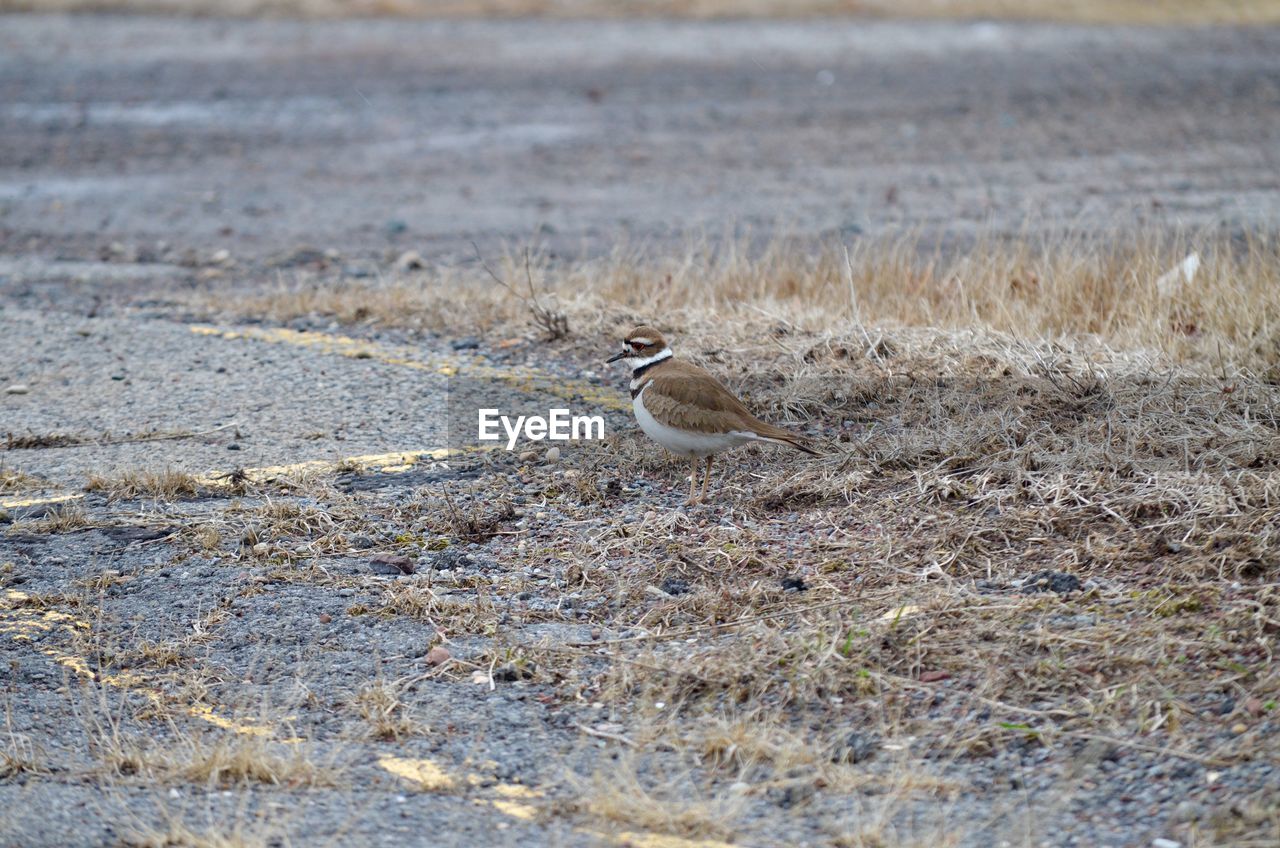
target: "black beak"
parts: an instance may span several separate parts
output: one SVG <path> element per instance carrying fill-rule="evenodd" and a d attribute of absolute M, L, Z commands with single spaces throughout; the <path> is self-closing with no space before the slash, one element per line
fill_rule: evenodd
<path fill-rule="evenodd" d="M 615 362 L 620 360 L 630 355 L 630 351 L 624 350 L 606 360 L 606 364 Z"/>

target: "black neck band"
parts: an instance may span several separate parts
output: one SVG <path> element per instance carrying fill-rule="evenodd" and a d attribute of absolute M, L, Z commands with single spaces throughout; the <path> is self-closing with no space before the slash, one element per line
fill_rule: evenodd
<path fill-rule="evenodd" d="M 632 375 L 633 379 L 641 377 L 652 367 L 671 358 L 671 356 L 669 355 L 651 361 L 642 366 L 633 370 Z"/>

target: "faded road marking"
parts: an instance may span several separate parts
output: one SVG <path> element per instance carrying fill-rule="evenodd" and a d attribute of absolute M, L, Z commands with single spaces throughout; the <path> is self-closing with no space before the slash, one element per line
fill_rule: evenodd
<path fill-rule="evenodd" d="M 297 331 L 284 328 L 254 328 L 228 329 L 205 325 L 189 325 L 191 332 L 202 336 L 298 347 L 353 359 L 369 359 L 385 364 L 448 376 L 458 375 L 507 384 L 518 389 L 544 391 L 555 396 L 617 411 L 629 411 L 631 407 L 619 391 L 584 381 L 556 376 L 526 366 L 500 367 L 489 364 L 481 357 L 425 356 L 416 348 L 409 346 L 391 347 L 342 335 Z M 460 449 L 434 448 L 355 456 L 336 460 L 305 460 L 301 462 L 240 470 L 246 480 L 257 482 L 284 475 L 310 472 L 319 473 L 350 467 L 363 471 L 392 474 L 407 471 L 425 459 L 441 460 L 457 454 Z M 83 499 L 83 493 L 57 493 L 37 496 L 0 499 L 0 509 L 17 508 L 68 502 Z M 232 472 L 211 471 L 196 478 L 203 486 L 226 488 Z M 471 447 L 468 451 L 489 449 Z"/>
<path fill-rule="evenodd" d="M 353 456 L 335 460 L 310 460 L 294 463 L 239 470 L 237 475 L 250 482 L 264 482 L 290 474 L 331 472 L 347 469 L 359 471 L 392 474 L 410 470 L 423 460 L 442 460 L 468 452 L 461 449 L 438 448 Z M 232 474 L 224 472 L 212 472 L 195 478 L 199 484 L 214 487 L 227 487 Z"/>
<path fill-rule="evenodd" d="M 536 819 L 539 809 L 529 802 L 544 797 L 543 792 L 528 785 L 499 782 L 489 788 L 484 785 L 489 781 L 482 775 L 471 771 L 456 779 L 432 759 L 385 756 L 378 759 L 378 764 L 387 771 L 427 791 L 447 791 L 466 785 L 481 791 L 488 791 L 500 798 L 475 798 L 475 805 L 490 807 L 506 816 L 528 822 Z M 576 827 L 575 832 L 592 837 L 604 843 L 635 848 L 738 848 L 730 843 L 715 840 L 686 838 L 668 834 L 628 831 L 608 832 Z"/>
<path fill-rule="evenodd" d="M 409 471 L 425 460 L 438 461 L 465 454 L 490 450 L 489 446 L 480 447 L 423 449 L 351 456 L 335 460 L 308 460 L 296 463 L 241 469 L 237 472 L 212 471 L 194 476 L 195 481 L 202 486 L 218 489 L 230 488 L 233 477 L 239 477 L 249 482 L 266 482 L 279 477 L 295 474 L 335 472 L 341 470 L 353 470 L 365 473 L 397 474 Z M 0 499 L 0 508 L 17 508 L 81 500 L 86 496 L 82 493 L 62 493 L 33 497 Z"/>
<path fill-rule="evenodd" d="M 353 359 L 369 359 L 385 364 L 449 376 L 459 376 L 509 384 L 517 388 L 530 389 L 536 384 L 538 389 L 565 399 L 578 399 L 585 403 L 619 411 L 628 411 L 632 408 L 629 398 L 624 401 L 620 391 L 580 380 L 553 375 L 527 366 L 498 367 L 490 364 L 480 356 L 425 355 L 417 348 L 410 346 L 389 346 L 341 335 L 298 331 L 282 328 L 253 328 L 227 329 L 204 325 L 190 325 L 192 333 L 232 340 L 249 340 L 271 344 L 289 345 Z"/>
<path fill-rule="evenodd" d="M 470 786 L 477 791 L 486 791 L 484 775 L 469 772 L 460 779 L 456 779 L 437 763 L 429 758 L 406 758 L 391 756 L 379 757 L 378 764 L 385 770 L 425 791 L 432 792 L 448 791 L 464 785 Z M 542 793 L 529 787 L 518 784 L 499 783 L 486 789 L 502 797 L 498 798 L 476 798 L 473 803 L 482 806 L 489 806 L 510 817 L 528 821 L 535 818 L 538 811 L 536 807 L 523 802 L 541 797 Z"/>
<path fill-rule="evenodd" d="M 525 820 L 531 820 L 535 818 L 538 812 L 537 808 L 526 802 L 541 797 L 542 793 L 521 784 L 500 783 L 493 788 L 494 793 L 504 797 L 488 802 L 496 809 L 509 816 Z"/>
<path fill-rule="evenodd" d="M 85 495 L 77 493 L 66 493 L 60 494 L 21 498 L 10 498 L 0 499 L 0 508 L 17 508 L 66 502 L 81 499 Z"/>
<path fill-rule="evenodd" d="M 427 791 L 445 791 L 454 788 L 456 782 L 448 773 L 432 760 L 426 759 L 403 758 L 392 756 L 379 757 L 378 764 L 385 770 L 407 781 L 415 784 L 421 789 Z"/>
<path fill-rule="evenodd" d="M 0 634 L 8 634 L 17 642 L 35 642 L 35 636 L 60 629 L 72 635 L 83 636 L 91 631 L 90 623 L 69 614 L 49 609 L 33 609 L 23 606 L 32 600 L 31 596 L 17 590 L 7 589 L 0 603 Z M 157 706 L 162 706 L 166 700 L 164 694 L 149 685 L 136 673 L 107 674 L 93 672 L 86 658 L 54 647 L 41 647 L 40 652 L 85 680 L 95 681 L 144 697 Z M 187 704 L 184 709 L 188 715 L 218 727 L 245 735 L 268 736 L 275 732 L 267 726 L 245 723 L 220 715 L 209 704 Z"/>
<path fill-rule="evenodd" d="M 376 761 L 381 768 L 427 792 L 447 792 L 467 784 L 476 792 L 490 793 L 499 797 L 474 799 L 476 804 L 490 808 L 507 817 L 527 822 L 535 820 L 540 810 L 530 802 L 544 796 L 541 791 L 525 785 L 499 782 L 491 786 L 485 786 L 491 779 L 475 773 L 467 773 L 464 779 L 455 779 L 447 770 L 431 759 L 382 756 Z M 86 621 L 57 610 L 28 608 L 32 596 L 7 588 L 0 600 L 0 635 L 10 635 L 15 641 L 32 643 L 57 629 L 75 636 L 83 636 L 92 630 Z M 93 671 L 85 658 L 53 647 L 42 647 L 40 652 L 84 679 L 95 681 L 145 698 L 158 707 L 166 703 L 166 696 L 135 673 L 107 674 Z M 592 836 L 608 843 L 635 848 L 736 848 L 728 843 L 711 840 L 695 840 L 664 834 L 637 832 L 602 832 L 578 828 L 579 833 Z M 247 723 L 226 717 L 207 704 L 197 703 L 184 706 L 185 714 L 219 728 L 244 735 L 271 737 L 276 733 L 270 724 Z M 285 743 L 302 742 L 297 736 L 279 740 Z"/>

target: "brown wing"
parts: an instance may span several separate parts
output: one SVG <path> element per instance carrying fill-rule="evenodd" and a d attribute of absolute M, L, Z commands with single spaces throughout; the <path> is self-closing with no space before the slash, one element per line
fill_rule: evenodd
<path fill-rule="evenodd" d="M 672 361 L 653 368 L 646 376 L 652 379 L 653 385 L 644 394 L 644 407 L 661 423 L 701 432 L 748 431 L 765 438 L 782 441 L 807 452 L 812 452 L 799 444 L 794 433 L 758 420 L 744 404 L 708 372 L 696 366 L 678 361 Z"/>

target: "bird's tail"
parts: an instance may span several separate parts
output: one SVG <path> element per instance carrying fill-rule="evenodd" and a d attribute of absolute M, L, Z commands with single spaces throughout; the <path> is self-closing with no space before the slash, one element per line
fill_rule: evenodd
<path fill-rule="evenodd" d="M 802 452 L 816 456 L 820 455 L 817 451 L 809 447 L 800 436 L 788 430 L 763 423 L 758 421 L 758 426 L 753 429 L 755 436 L 762 440 L 791 447 Z"/>
<path fill-rule="evenodd" d="M 779 444 L 783 444 L 810 455 L 817 456 L 820 454 L 802 442 L 800 438 L 792 434 L 785 438 L 769 438 L 768 440 Z"/>

